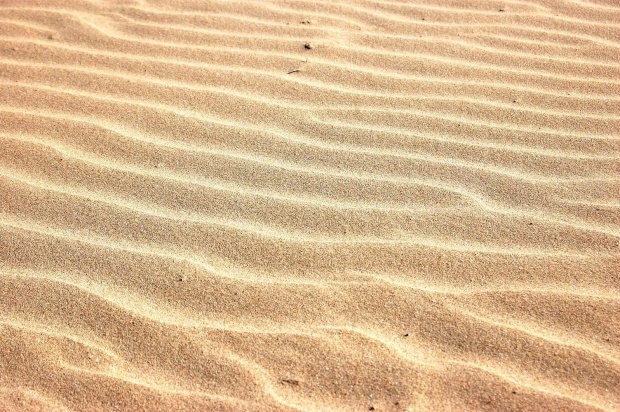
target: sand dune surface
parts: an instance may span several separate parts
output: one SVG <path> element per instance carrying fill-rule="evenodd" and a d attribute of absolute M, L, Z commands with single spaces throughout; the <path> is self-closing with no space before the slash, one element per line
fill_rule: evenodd
<path fill-rule="evenodd" d="M 620 410 L 620 5 L 614 0 L 441 1 L 353 0 L 178 1 L 148 0 L 0 0 L 0 411 L 106 411 L 309 410 L 379 411 Z"/>

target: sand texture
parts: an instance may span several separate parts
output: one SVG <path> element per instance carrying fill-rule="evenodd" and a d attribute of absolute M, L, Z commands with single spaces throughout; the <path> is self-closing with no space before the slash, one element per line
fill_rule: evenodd
<path fill-rule="evenodd" d="M 620 4 L 614 0 L 459 0 L 402 2 L 394 0 L 204 0 L 0 0 L 0 411 L 407 411 L 620 411 Z"/>

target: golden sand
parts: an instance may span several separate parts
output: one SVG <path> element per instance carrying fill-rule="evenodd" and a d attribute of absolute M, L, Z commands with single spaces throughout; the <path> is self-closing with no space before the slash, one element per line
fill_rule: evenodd
<path fill-rule="evenodd" d="M 0 410 L 93 411 L 321 410 L 376 411 L 620 410 L 620 7 L 615 0 L 466 1 L 306 0 L 230 1 L 100 0 L 2 0 L 0 10 Z"/>

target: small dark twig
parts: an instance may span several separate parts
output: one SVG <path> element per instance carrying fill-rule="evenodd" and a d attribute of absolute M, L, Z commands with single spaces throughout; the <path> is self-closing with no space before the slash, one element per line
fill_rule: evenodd
<path fill-rule="evenodd" d="M 290 74 L 301 71 L 302 70 L 298 68 L 293 70 L 292 70 L 287 73 L 288 74 Z"/>

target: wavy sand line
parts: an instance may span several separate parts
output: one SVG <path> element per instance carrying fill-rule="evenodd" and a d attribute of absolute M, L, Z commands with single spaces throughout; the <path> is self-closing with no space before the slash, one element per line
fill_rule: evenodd
<path fill-rule="evenodd" d="M 408 98 L 408 94 L 387 93 L 376 90 L 369 92 L 359 89 L 349 88 L 316 80 L 290 76 L 285 73 L 272 71 L 260 70 L 247 67 L 242 68 L 231 66 L 216 65 L 204 62 L 190 61 L 182 59 L 172 59 L 160 58 L 149 55 L 113 52 L 86 48 L 73 44 L 61 44 L 49 41 L 18 37 L 0 37 L 2 40 L 14 42 L 35 44 L 47 47 L 62 49 L 99 56 L 104 56 L 141 61 L 146 61 L 198 68 L 229 71 L 235 73 L 248 73 L 269 76 L 282 80 L 336 92 L 355 94 L 363 96 L 377 96 L 391 98 Z M 504 88 L 510 90 L 525 91 L 531 93 L 561 97 L 567 99 L 590 99 L 606 101 L 619 101 L 620 97 L 600 94 L 586 94 L 574 91 L 569 94 L 556 92 L 552 90 L 539 87 L 534 88 L 516 84 L 511 84 L 500 82 L 468 81 L 459 79 L 447 80 L 439 77 L 423 76 L 412 76 L 398 72 L 383 71 L 379 72 L 370 68 L 355 65 L 347 62 L 346 66 L 347 70 L 353 70 L 377 76 L 398 79 L 445 84 L 479 86 L 490 88 Z M 313 59 L 311 63 L 330 66 L 330 61 Z"/>
<path fill-rule="evenodd" d="M 277 199 L 281 201 L 349 209 L 416 212 L 416 208 L 397 208 L 378 205 L 373 206 L 353 204 L 340 200 L 336 202 L 332 199 L 322 198 L 297 197 L 290 194 L 269 192 L 248 187 L 241 187 L 197 176 L 193 177 L 183 176 L 159 169 L 147 169 L 111 161 L 102 161 L 101 158 L 94 157 L 73 148 L 69 149 L 64 146 L 49 142 L 33 137 L 1 135 L 5 138 L 32 143 L 51 148 L 67 157 L 76 159 L 80 161 L 114 170 L 186 184 L 220 191 L 237 193 L 246 196 L 253 196 Z M 553 214 L 511 209 L 500 205 L 489 199 L 485 199 L 464 189 L 457 189 L 415 179 L 406 179 L 371 176 L 361 176 L 372 181 L 390 181 L 398 184 L 411 185 L 423 185 L 453 192 L 473 200 L 485 211 L 511 216 L 522 216 L 537 220 L 550 222 L 586 231 L 596 232 L 616 237 L 620 236 L 617 227 L 603 227 L 575 219 L 568 220 L 566 216 L 558 216 Z M 374 240 L 369 242 L 394 242 L 404 244 L 408 242 Z M 344 177 L 355 177 L 344 173 L 340 173 L 335 176 Z M 504 253 L 500 251 L 496 253 Z"/>
<path fill-rule="evenodd" d="M 613 85 L 620 84 L 620 81 L 610 78 L 585 77 L 552 73 L 541 70 L 517 69 L 479 62 L 475 62 L 420 53 L 408 53 L 396 51 L 375 50 L 357 46 L 343 49 L 348 51 L 363 52 L 374 55 L 433 61 L 444 64 L 448 63 L 460 66 L 470 67 L 474 69 L 483 69 L 506 73 L 507 72 L 538 77 L 577 82 L 599 83 Z M 75 18 L 83 24 L 109 37 L 129 42 L 184 49 L 205 50 L 212 50 L 218 52 L 224 51 L 247 54 L 254 54 L 266 56 L 283 57 L 297 59 L 300 57 L 292 54 L 259 50 L 253 50 L 236 47 L 208 46 L 186 43 L 159 41 L 147 39 L 142 36 L 132 36 L 104 24 L 100 17 L 92 15 L 90 19 L 83 13 L 66 13 L 60 10 L 48 9 L 34 9 L 30 11 L 40 11 L 57 14 L 67 14 Z M 349 64 L 330 63 L 339 68 L 349 68 Z M 315 58 L 317 62 L 327 64 L 327 62 Z"/>
<path fill-rule="evenodd" d="M 402 358 L 426 366 L 435 368 L 440 364 L 438 359 L 435 363 L 429 363 L 416 357 L 412 358 L 408 351 L 404 351 L 387 339 L 357 328 L 326 326 L 322 326 L 317 329 L 322 329 L 330 331 L 339 331 L 348 332 L 361 335 L 366 339 L 370 339 L 375 341 L 388 348 Z M 548 392 L 555 396 L 559 396 L 605 410 L 607 409 L 598 405 L 592 404 L 566 394 L 562 394 L 547 390 L 543 387 L 524 384 L 492 368 L 482 366 L 456 360 L 449 360 L 449 362 L 462 367 L 480 369 L 488 373 L 498 376 L 508 381 L 537 391 Z M 152 320 L 159 322 L 170 322 L 175 325 L 179 323 L 174 316 L 171 320 L 166 321 L 161 319 L 161 311 L 151 309 L 149 313 L 158 313 L 157 318 L 152 318 L 139 307 L 133 306 L 129 307 L 125 304 L 112 300 L 108 297 L 103 295 L 97 295 L 97 296 L 126 310 L 137 311 L 141 316 L 145 316 Z M 78 285 L 62 280 L 43 278 L 47 280 L 57 281 L 77 288 L 85 293 L 92 294 L 92 286 L 86 287 Z M 251 369 L 258 368 L 257 364 L 250 362 L 231 353 L 226 358 L 232 357 L 245 366 L 252 365 Z M 196 324 L 183 322 L 184 325 L 194 328 L 199 327 L 216 328 L 221 329 L 221 326 L 214 326 L 207 324 Z M 295 331 L 288 331 L 285 333 L 299 333 Z M 115 376 L 120 379 L 128 380 L 128 379 Z M 244 332 L 249 332 L 246 328 Z M 167 392 L 172 390 L 165 389 Z M 476 320 L 480 318 L 475 316 Z M 506 325 L 500 325 L 502 328 Z M 145 384 L 140 382 L 135 382 L 141 384 Z M 266 376 L 262 372 L 261 375 Z"/>
<path fill-rule="evenodd" d="M 275 168 L 316 175 L 326 175 L 343 178 L 359 179 L 364 177 L 340 169 L 326 168 L 313 168 L 271 157 L 253 155 L 237 151 L 205 148 L 192 144 L 181 143 L 150 136 L 146 136 L 125 126 L 108 125 L 102 122 L 84 117 L 69 116 L 63 113 L 26 110 L 21 108 L 2 106 L 0 111 L 78 122 L 85 122 L 97 127 L 108 130 L 127 138 L 171 149 L 192 153 L 202 153 L 215 156 L 228 157 Z M 608 178 L 594 177 L 549 177 L 536 173 L 531 173 L 478 163 L 463 161 L 459 159 L 441 157 L 432 154 L 401 151 L 347 144 L 326 142 L 309 138 L 305 136 L 296 136 L 292 139 L 287 132 L 288 140 L 318 149 L 333 152 L 358 153 L 375 157 L 387 157 L 412 161 L 419 161 L 473 170 L 505 176 L 514 179 L 543 184 L 555 184 L 573 182 L 586 182 L 606 180 Z M 618 156 L 590 156 L 586 155 L 571 157 L 578 159 L 620 160 Z M 500 145 L 484 145 L 484 147 L 500 148 Z M 393 178 L 396 176 L 385 176 L 385 178 Z M 334 126 L 345 126 L 339 123 Z M 330 122 L 321 121 L 326 125 Z"/>
<path fill-rule="evenodd" d="M 198 111 L 185 109 L 167 104 L 120 97 L 114 95 L 86 92 L 79 89 L 60 88 L 40 83 L 15 83 L 7 81 L 0 81 L 0 85 L 7 87 L 29 88 L 39 90 L 45 90 L 57 93 L 104 101 L 108 103 L 131 105 L 161 111 L 169 112 L 178 116 L 251 130 L 259 131 L 259 127 L 253 126 L 247 123 L 224 120 Z M 611 134 L 603 134 L 599 135 L 587 134 L 565 130 L 557 130 L 546 127 L 524 127 L 508 124 L 503 124 L 491 121 L 487 122 L 476 121 L 471 119 L 452 116 L 441 116 L 431 112 L 416 110 L 398 110 L 394 109 L 390 111 L 395 114 L 402 114 L 446 121 L 458 124 L 471 125 L 488 129 L 497 129 L 503 131 L 511 131 L 531 133 L 543 133 L 560 137 L 616 141 L 620 140 L 620 138 Z M 275 134 L 282 134 L 276 130 L 263 127 L 263 131 L 269 131 Z M 350 108 L 351 112 L 368 111 L 363 108 Z M 332 111 L 344 111 L 341 107 Z M 380 109 L 374 109 L 371 111 L 380 111 Z M 329 107 L 321 110 L 328 111 Z"/>
<path fill-rule="evenodd" d="M 390 39 L 428 41 L 435 43 L 447 43 L 453 45 L 461 45 L 476 50 L 515 57 L 575 64 L 592 65 L 613 68 L 618 68 L 620 65 L 612 63 L 595 60 L 585 60 L 565 58 L 554 56 L 541 56 L 537 54 L 503 50 L 496 48 L 488 47 L 465 41 L 428 36 L 423 38 L 403 35 L 374 34 L 374 36 L 384 39 Z M 198 28 L 187 26 L 149 22 L 142 22 L 127 16 L 120 15 L 119 17 L 135 26 L 142 26 L 150 28 L 162 28 L 168 30 L 175 30 L 219 36 L 247 38 L 291 42 L 302 42 L 306 40 L 304 36 L 295 37 L 269 36 L 251 33 L 237 33 L 223 30 Z M 341 45 L 335 44 L 329 46 L 348 50 L 355 49 L 370 53 L 380 53 L 380 50 L 366 47 L 362 44 L 358 43 L 349 48 L 345 48 Z M 416 55 L 417 58 L 423 55 Z"/>
<path fill-rule="evenodd" d="M 603 0 L 479 2 L 475 4 L 373 0 L 235 2 L 136 0 L 105 2 L 10 0 L 0 8 L 0 60 L 4 101 L 0 105 L 0 402 L 2 410 L 387 410 L 615 410 L 620 403 L 619 259 L 620 243 L 619 164 L 618 60 L 620 9 Z"/>
<path fill-rule="evenodd" d="M 306 199 L 301 199 L 285 194 L 273 194 L 255 189 L 241 188 L 234 186 L 221 186 L 219 182 L 212 183 L 199 178 L 191 179 L 164 172 L 137 169 L 134 167 L 109 163 L 103 163 L 98 159 L 94 159 L 77 155 L 78 160 L 115 170 L 162 179 L 229 192 L 238 193 L 244 196 L 254 196 L 278 199 L 285 202 L 308 203 Z M 369 244 L 398 245 L 415 244 L 443 248 L 446 244 L 438 243 L 431 239 L 420 239 L 413 241 L 393 239 L 363 238 L 332 239 L 312 237 L 298 233 L 293 237 L 279 229 L 276 233 L 270 227 L 255 227 L 256 233 L 269 236 L 277 235 L 281 239 L 297 242 L 307 242 L 341 244 L 365 243 Z M 550 222 L 592 233 L 598 233 L 618 237 L 617 228 L 598 227 L 588 223 L 575 221 L 567 222 L 565 217 L 558 218 L 533 212 L 523 212 L 501 208 L 497 209 L 490 208 L 492 212 L 512 216 L 516 214 L 543 222 Z M 36 143 L 48 147 L 52 147 L 69 157 L 75 157 L 75 155 L 48 143 L 35 140 Z M 419 213 L 424 211 L 404 208 L 399 211 L 410 213 L 414 212 Z M 500 249 L 491 247 L 487 250 L 492 253 L 505 253 Z M 224 225 L 237 230 L 243 230 L 234 223 Z M 11 137 L 19 141 L 33 141 L 33 139 Z M 377 208 L 360 207 L 359 210 L 377 210 Z M 384 208 L 379 210 L 399 212 L 395 209 Z M 523 250 L 513 253 L 538 253 Z M 347 203 L 340 202 L 335 204 L 339 207 Z M 317 202 L 321 206 L 325 206 L 326 202 Z M 460 247 L 453 245 L 458 251 Z M 213 220 L 212 224 L 219 224 Z"/>
<path fill-rule="evenodd" d="M 139 84 L 144 83 L 173 88 L 184 89 L 196 91 L 204 91 L 224 95 L 279 107 L 303 110 L 355 110 L 374 111 L 392 113 L 414 113 L 408 110 L 380 107 L 361 107 L 318 105 L 302 105 L 294 102 L 268 98 L 260 95 L 242 93 L 226 89 L 195 84 L 180 82 L 148 76 L 120 73 L 116 71 L 100 70 L 93 68 L 84 68 L 80 66 L 70 65 L 47 64 L 3 59 L 0 63 L 2 64 L 32 68 L 57 69 L 79 72 L 114 78 L 129 80 Z M 547 110 L 536 107 L 519 106 L 519 107 L 505 103 L 458 97 L 434 96 L 425 94 L 423 95 L 408 95 L 398 96 L 398 99 L 450 101 L 456 101 L 478 105 L 529 113 L 565 117 L 574 117 L 603 120 L 620 120 L 620 116 L 611 115 L 571 112 L 555 110 Z"/>

